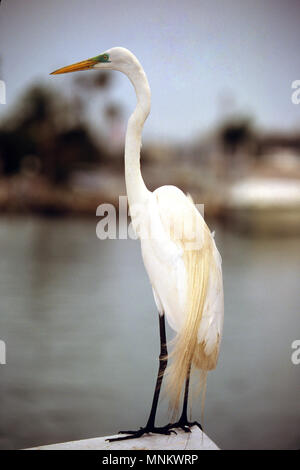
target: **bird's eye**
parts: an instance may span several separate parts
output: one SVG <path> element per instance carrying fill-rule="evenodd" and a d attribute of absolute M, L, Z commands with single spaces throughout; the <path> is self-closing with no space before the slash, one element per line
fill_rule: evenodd
<path fill-rule="evenodd" d="M 106 54 L 104 54 L 103 57 L 104 60 L 108 60 L 108 55 Z"/>

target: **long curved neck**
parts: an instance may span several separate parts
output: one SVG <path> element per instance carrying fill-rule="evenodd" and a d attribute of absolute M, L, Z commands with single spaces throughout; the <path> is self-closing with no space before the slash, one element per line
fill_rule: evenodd
<path fill-rule="evenodd" d="M 150 89 L 146 75 L 143 69 L 138 62 L 128 75 L 135 89 L 137 100 L 137 104 L 135 109 L 128 122 L 125 144 L 125 178 L 129 207 L 135 204 L 143 204 L 147 199 L 149 192 L 145 184 L 141 174 L 140 163 L 140 155 L 142 132 L 144 123 L 150 111 L 151 101 L 151 94 Z"/>

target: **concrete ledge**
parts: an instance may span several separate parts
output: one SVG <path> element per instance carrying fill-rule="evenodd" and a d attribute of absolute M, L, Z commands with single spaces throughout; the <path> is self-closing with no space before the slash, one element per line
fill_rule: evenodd
<path fill-rule="evenodd" d="M 191 433 L 186 433 L 181 430 L 176 430 L 177 434 L 167 435 L 159 435 L 153 434 L 142 436 L 141 438 L 124 441 L 114 442 L 110 443 L 105 440 L 109 437 L 118 437 L 116 436 L 111 436 L 101 437 L 55 444 L 36 447 L 27 450 L 113 450 L 219 450 L 215 443 L 204 433 L 196 426 L 194 426 Z"/>

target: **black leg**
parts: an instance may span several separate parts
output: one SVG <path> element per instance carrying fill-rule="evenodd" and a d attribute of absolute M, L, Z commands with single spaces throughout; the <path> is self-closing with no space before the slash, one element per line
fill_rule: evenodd
<path fill-rule="evenodd" d="M 150 413 L 149 418 L 145 427 L 141 428 L 137 431 L 121 431 L 120 434 L 127 434 L 127 436 L 123 436 L 118 438 L 108 439 L 109 442 L 130 439 L 140 437 L 144 434 L 151 432 L 161 434 L 170 434 L 175 431 L 170 430 L 170 425 L 162 427 L 155 427 L 155 421 L 161 386 L 165 370 L 167 366 L 167 346 L 166 342 L 165 319 L 165 314 L 159 316 L 160 345 L 159 367 L 155 389 Z"/>
<path fill-rule="evenodd" d="M 184 396 L 183 407 L 181 417 L 180 417 L 178 422 L 171 425 L 170 428 L 180 428 L 182 429 L 186 432 L 191 432 L 190 427 L 197 425 L 202 431 L 202 428 L 201 424 L 196 421 L 192 422 L 190 422 L 189 423 L 187 414 L 188 400 L 189 389 L 190 377 L 191 365 L 190 365 L 186 379 L 185 386 Z"/>
<path fill-rule="evenodd" d="M 148 421 L 146 427 L 154 427 L 156 414 L 160 392 L 162 382 L 164 373 L 167 366 L 167 352 L 168 354 L 166 341 L 165 322 L 165 314 L 159 316 L 160 343 L 159 368 L 158 372 L 155 390 L 154 393 L 152 405 Z"/>
<path fill-rule="evenodd" d="M 188 421 L 187 414 L 188 397 L 189 391 L 190 373 L 190 371 L 191 367 L 190 365 L 188 372 L 188 374 L 186 378 L 185 388 L 184 397 L 183 407 L 181 416 L 179 421 L 185 422 L 186 423 Z"/>

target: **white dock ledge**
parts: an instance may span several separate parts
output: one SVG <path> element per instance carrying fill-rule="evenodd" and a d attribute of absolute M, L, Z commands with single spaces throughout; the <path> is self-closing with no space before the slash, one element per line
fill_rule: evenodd
<path fill-rule="evenodd" d="M 106 439 L 110 437 L 118 437 L 116 436 L 108 436 L 81 440 L 42 446 L 31 448 L 26 450 L 104 450 L 108 451 L 113 450 L 219 450 L 215 443 L 204 433 L 196 426 L 194 426 L 191 433 L 186 433 L 181 430 L 176 430 L 177 434 L 165 435 L 159 435 L 153 434 L 142 436 L 141 438 L 114 442 L 107 442 Z"/>

